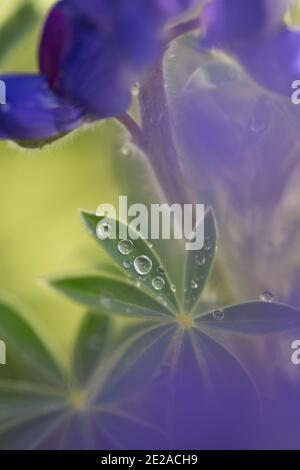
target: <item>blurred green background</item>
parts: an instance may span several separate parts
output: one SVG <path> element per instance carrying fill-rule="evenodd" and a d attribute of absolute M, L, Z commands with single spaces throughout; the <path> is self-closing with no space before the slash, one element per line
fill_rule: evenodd
<path fill-rule="evenodd" d="M 114 202 L 118 196 L 117 183 L 114 173 L 115 158 L 123 158 L 116 155 L 118 129 L 114 123 L 104 123 L 92 128 L 80 131 L 58 144 L 36 151 L 24 151 L 7 142 L 0 142 L 1 163 L 0 182 L 0 205 L 1 219 L 0 242 L 0 288 L 23 304 L 31 322 L 45 339 L 53 352 L 60 360 L 67 364 L 72 340 L 82 317 L 83 310 L 53 293 L 39 281 L 45 275 L 77 271 L 90 268 L 98 264 L 100 259 L 104 256 L 85 232 L 78 216 L 78 207 L 95 210 L 101 202 Z M 48 0 L 2 0 L 0 18 L 0 73 L 28 71 L 36 70 L 37 47 L 46 11 L 52 1 Z"/>
<path fill-rule="evenodd" d="M 57 358 L 67 366 L 73 339 L 83 315 L 83 309 L 52 292 L 39 281 L 45 275 L 85 270 L 97 266 L 104 256 L 85 232 L 79 219 L 77 208 L 95 209 L 102 202 L 116 204 L 120 188 L 120 177 L 122 170 L 117 171 L 119 158 L 125 160 L 120 151 L 121 137 L 116 123 L 110 122 L 79 131 L 63 141 L 39 151 L 22 151 L 8 142 L 1 142 L 0 203 L 1 219 L 0 242 L 0 288 L 23 304 L 27 317 L 47 343 Z M 46 12 L 54 0 L 2 0 L 0 15 L 0 73 L 33 71 L 37 69 L 37 48 Z M 288 22 L 300 23 L 300 0 L 292 16 L 288 14 Z"/>

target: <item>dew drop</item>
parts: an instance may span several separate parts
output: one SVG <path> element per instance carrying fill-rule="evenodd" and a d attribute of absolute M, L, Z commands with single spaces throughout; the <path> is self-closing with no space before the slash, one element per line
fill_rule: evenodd
<path fill-rule="evenodd" d="M 164 270 L 163 266 L 159 266 L 157 269 L 157 273 L 163 275 L 161 274 L 165 274 L 165 268 Z"/>
<path fill-rule="evenodd" d="M 128 147 L 125 145 L 124 144 L 121 148 L 121 154 L 124 156 L 128 156 L 130 152 Z"/>
<path fill-rule="evenodd" d="M 204 243 L 204 246 L 203 247 L 205 251 L 210 251 L 212 249 L 213 245 L 212 241 L 210 239 L 206 239 Z"/>
<path fill-rule="evenodd" d="M 167 364 L 162 364 L 155 372 L 153 375 L 153 379 L 156 381 L 160 380 L 165 377 L 167 377 L 170 372 L 171 366 L 172 365 L 165 363 Z"/>
<path fill-rule="evenodd" d="M 254 109 L 253 115 L 250 121 L 250 130 L 255 133 L 261 133 L 265 131 L 268 127 L 268 125 L 272 117 L 273 112 L 273 108 L 269 99 L 265 97 L 258 99 Z"/>
<path fill-rule="evenodd" d="M 213 315 L 213 319 L 217 321 L 220 321 L 224 319 L 225 315 L 224 310 L 220 309 L 216 310 L 215 310 L 212 315 Z"/>
<path fill-rule="evenodd" d="M 165 285 L 165 281 L 162 277 L 158 276 L 154 278 L 153 278 L 152 282 L 152 286 L 155 290 L 160 291 L 164 289 Z"/>
<path fill-rule="evenodd" d="M 123 255 L 128 255 L 132 253 L 133 249 L 133 242 L 130 240 L 124 239 L 126 240 L 121 240 L 118 245 L 118 251 Z"/>
<path fill-rule="evenodd" d="M 266 127 L 266 124 L 258 119 L 255 115 L 254 118 L 253 116 L 250 123 L 250 127 L 251 131 L 255 132 L 256 133 L 263 132 Z"/>
<path fill-rule="evenodd" d="M 191 288 L 194 289 L 198 289 L 199 285 L 197 281 L 196 280 L 192 280 L 191 283 Z"/>
<path fill-rule="evenodd" d="M 157 299 L 163 306 L 167 306 L 167 302 L 164 296 L 165 295 L 163 295 L 160 293 L 159 293 L 156 298 L 157 298 Z"/>
<path fill-rule="evenodd" d="M 135 258 L 134 263 L 134 268 L 136 272 L 142 276 L 144 276 L 148 274 L 151 270 L 153 265 L 152 266 L 152 262 L 150 258 L 144 255 L 142 255 Z"/>
<path fill-rule="evenodd" d="M 96 229 L 97 237 L 102 240 L 108 238 L 109 235 L 111 231 L 111 227 L 108 222 L 99 222 Z"/>
<path fill-rule="evenodd" d="M 170 286 L 171 292 L 176 293 L 177 290 L 175 285 L 173 284 Z"/>
<path fill-rule="evenodd" d="M 264 291 L 260 296 L 260 300 L 261 302 L 272 303 L 274 300 L 274 295 L 269 291 Z"/>
<path fill-rule="evenodd" d="M 196 264 L 199 266 L 204 266 L 206 264 L 206 260 L 205 256 L 201 255 L 197 255 L 195 258 Z"/>
<path fill-rule="evenodd" d="M 125 260 L 123 263 L 123 267 L 126 269 L 128 269 L 132 266 L 132 262 L 129 260 Z"/>
<path fill-rule="evenodd" d="M 131 90 L 132 96 L 137 97 L 139 96 L 140 90 L 139 85 L 137 84 L 133 86 Z"/>
<path fill-rule="evenodd" d="M 111 297 L 107 296 L 102 296 L 104 297 L 101 297 L 99 302 L 101 306 L 102 307 L 106 309 L 109 309 L 111 307 L 112 303 L 112 301 Z"/>

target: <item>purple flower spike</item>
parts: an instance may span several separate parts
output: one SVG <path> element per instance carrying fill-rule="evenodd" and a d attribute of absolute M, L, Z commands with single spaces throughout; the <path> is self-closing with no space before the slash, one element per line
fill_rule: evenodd
<path fill-rule="evenodd" d="M 55 91 L 81 108 L 85 113 L 100 119 L 119 115 L 124 113 L 130 104 L 131 94 L 130 95 L 131 81 L 122 72 L 116 52 L 110 48 L 102 34 L 94 28 L 73 17 L 69 24 L 69 28 L 72 32 L 69 46 L 60 51 L 61 62 L 57 71 L 50 67 L 49 74 L 42 68 L 44 62 L 55 66 L 56 51 L 55 42 L 50 34 L 43 38 L 40 57 L 44 59 L 41 63 L 42 71 L 46 73 L 50 84 L 55 76 Z M 51 25 L 52 20 L 55 24 L 56 16 L 50 15 L 46 29 L 50 31 L 55 31 L 55 25 Z"/>
<path fill-rule="evenodd" d="M 167 22 L 202 1 L 200 0 L 62 0 L 53 6 L 46 21 L 40 44 L 39 61 L 41 76 L 22 78 L 7 77 L 7 83 L 11 100 L 9 111 L 3 107 L 0 113 L 1 123 L 0 138 L 10 138 L 14 140 L 54 139 L 62 133 L 70 131 L 80 125 L 81 120 L 94 120 L 122 116 L 130 106 L 132 85 L 139 80 L 145 69 L 153 64 L 163 51 L 165 42 L 164 29 Z M 44 105 L 52 101 L 55 105 Z M 45 85 L 43 93 L 39 88 Z"/>
<path fill-rule="evenodd" d="M 15 141 L 47 139 L 55 138 L 58 135 L 70 132 L 82 124 L 81 112 L 54 94 L 43 77 L 36 75 L 22 75 L 24 74 L 1 77 L 5 82 L 7 91 L 6 104 L 0 106 L 0 127 L 1 131 L 0 136 L 1 139 L 10 139 Z"/>
<path fill-rule="evenodd" d="M 292 82 L 300 76 L 300 34 L 296 32 L 283 27 L 277 34 L 265 37 L 260 40 L 252 41 L 246 44 L 236 48 L 235 53 L 239 60 L 247 70 L 250 75 L 259 83 L 266 88 L 276 93 L 288 96 L 291 96 L 291 88 Z"/>
<path fill-rule="evenodd" d="M 205 32 L 202 47 L 216 47 L 232 54 L 239 60 L 251 76 L 260 84 L 271 91 L 281 94 L 290 95 L 292 82 L 299 76 L 300 70 L 299 58 L 300 54 L 300 34 L 287 28 L 284 23 L 284 14 L 291 4 L 291 0 L 278 0 L 270 2 L 269 0 L 212 0 L 204 9 L 202 20 Z"/>
<path fill-rule="evenodd" d="M 72 34 L 70 21 L 68 17 L 68 11 L 64 6 L 64 2 L 60 2 L 54 6 L 49 15 L 45 24 L 40 47 L 40 55 L 39 60 L 41 72 L 47 77 L 50 85 L 54 89 L 58 89 L 59 70 L 69 46 L 70 48 L 71 34 Z"/>
<path fill-rule="evenodd" d="M 130 104 L 132 83 L 137 79 L 137 75 L 148 63 L 153 61 L 162 49 L 160 28 L 143 3 L 134 1 L 129 3 L 124 1 L 118 2 L 118 9 L 116 3 L 105 0 L 91 1 L 84 3 L 73 0 L 66 0 L 55 5 L 49 15 L 45 26 L 40 49 L 40 69 L 47 77 L 50 85 L 63 97 L 75 103 L 83 109 L 85 113 L 99 119 L 116 116 L 123 114 Z"/>
<path fill-rule="evenodd" d="M 290 4 L 290 0 L 274 0 L 271 2 L 268 0 L 212 0 L 205 8 L 203 14 L 203 24 L 205 32 L 205 36 L 203 44 L 209 47 L 231 48 L 244 41 L 248 41 L 261 35 L 268 34 L 275 31 L 281 27 L 284 14 Z"/>
<path fill-rule="evenodd" d="M 142 10 L 148 16 L 148 20 L 158 23 L 164 23 L 182 14 L 201 3 L 203 0 L 66 0 L 71 4 L 75 6 L 84 14 L 95 20 L 101 17 L 104 15 L 113 13 L 115 16 L 119 12 L 139 11 L 141 14 Z"/>

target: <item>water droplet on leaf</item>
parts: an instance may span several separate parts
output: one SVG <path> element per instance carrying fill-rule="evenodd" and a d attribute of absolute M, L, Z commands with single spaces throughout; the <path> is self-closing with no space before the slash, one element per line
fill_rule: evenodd
<path fill-rule="evenodd" d="M 192 280 L 191 283 L 191 288 L 193 289 L 197 289 L 199 286 L 197 281 L 196 280 Z"/>
<path fill-rule="evenodd" d="M 134 268 L 137 273 L 143 276 L 147 275 L 151 270 L 152 268 L 152 262 L 150 258 L 144 255 L 142 255 L 135 258 L 134 263 Z"/>
<path fill-rule="evenodd" d="M 274 301 L 274 297 L 272 293 L 269 291 L 264 291 L 260 296 L 260 301 L 263 302 L 272 303 Z"/>
<path fill-rule="evenodd" d="M 158 291 L 161 291 L 165 286 L 165 281 L 162 277 L 156 276 L 158 277 L 153 278 L 152 283 L 153 288 Z"/>
<path fill-rule="evenodd" d="M 213 315 L 214 320 L 219 321 L 223 320 L 225 316 L 224 310 L 220 309 L 216 310 L 215 310 L 212 315 Z"/>
<path fill-rule="evenodd" d="M 204 243 L 204 246 L 203 247 L 205 251 L 210 251 L 212 249 L 213 245 L 212 241 L 210 239 L 206 239 Z"/>
<path fill-rule="evenodd" d="M 118 247 L 119 252 L 124 255 L 129 255 L 133 250 L 133 243 L 131 240 L 127 240 L 127 239 L 119 242 Z"/>
<path fill-rule="evenodd" d="M 125 145 L 124 144 L 121 148 L 121 154 L 124 156 L 128 156 L 130 152 L 129 153 L 129 148 Z"/>
<path fill-rule="evenodd" d="M 104 239 L 108 238 L 109 235 L 111 231 L 111 226 L 107 223 L 109 222 L 99 222 L 99 223 L 96 230 L 97 236 L 98 238 L 103 240 Z"/>
<path fill-rule="evenodd" d="M 165 273 L 165 269 L 161 266 L 160 265 L 157 269 L 157 273 L 160 274 L 164 274 Z"/>
<path fill-rule="evenodd" d="M 102 307 L 106 309 L 109 309 L 110 308 L 112 304 L 112 300 L 110 296 L 104 296 L 102 297 L 101 297 L 99 302 L 101 306 Z"/>
<path fill-rule="evenodd" d="M 133 86 L 131 90 L 131 92 L 134 97 L 138 97 L 140 92 L 140 89 L 138 84 L 137 84 Z"/>
<path fill-rule="evenodd" d="M 205 256 L 201 255 L 197 255 L 195 258 L 196 264 L 199 266 L 204 266 L 206 264 L 206 260 Z"/>
<path fill-rule="evenodd" d="M 123 267 L 126 269 L 128 269 L 132 266 L 132 262 L 129 260 L 125 260 L 123 263 Z"/>

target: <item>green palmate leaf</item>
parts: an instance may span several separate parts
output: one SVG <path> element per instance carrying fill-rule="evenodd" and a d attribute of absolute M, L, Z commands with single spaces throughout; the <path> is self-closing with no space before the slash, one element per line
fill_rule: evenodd
<path fill-rule="evenodd" d="M 100 260 L 99 265 L 95 266 L 94 270 L 95 269 L 97 269 L 97 273 L 101 273 L 107 277 L 111 277 L 115 278 L 116 277 L 120 279 L 126 279 L 127 277 L 123 271 L 115 264 L 112 264 L 109 260 L 108 262 L 104 262 Z"/>
<path fill-rule="evenodd" d="M 98 313 L 89 312 L 83 322 L 74 346 L 73 373 L 77 380 L 89 403 L 89 416 L 97 428 L 97 444 L 101 446 L 107 441 L 105 448 L 128 448 L 139 447 L 139 436 L 143 436 L 141 440 L 155 447 L 161 447 L 163 439 L 161 426 L 155 425 L 151 410 L 153 404 L 150 396 L 145 407 L 143 401 L 147 388 L 153 376 L 161 367 L 161 363 L 166 354 L 172 340 L 175 328 L 174 324 L 158 322 L 130 322 L 130 326 L 117 332 L 113 332 L 108 323 L 108 318 Z"/>
<path fill-rule="evenodd" d="M 97 367 L 101 358 L 102 360 L 108 348 L 112 329 L 111 320 L 107 315 L 103 315 L 99 313 L 88 312 L 85 317 L 82 323 L 75 343 L 73 361 L 73 367 L 74 375 L 78 382 L 82 384 L 86 384 Z"/>
<path fill-rule="evenodd" d="M 204 329 L 216 330 L 220 330 L 233 333 L 245 335 L 263 335 L 300 329 L 300 311 L 287 305 L 264 302 L 250 302 L 242 304 L 228 307 L 221 309 L 217 309 L 213 312 L 196 316 L 198 326 Z"/>
<path fill-rule="evenodd" d="M 6 364 L 0 366 L 0 449 L 11 449 L 36 448 L 53 430 L 52 426 L 58 426 L 63 416 L 68 391 L 63 375 L 55 361 L 35 332 L 20 315 L 17 308 L 2 300 L 0 300 L 0 339 L 6 343 Z"/>
<path fill-rule="evenodd" d="M 86 227 L 89 232 L 112 258 L 128 277 L 135 281 L 138 287 L 148 292 L 151 296 L 155 296 L 167 307 L 175 311 L 179 309 L 174 287 L 162 263 L 150 244 L 132 229 L 128 230 L 128 227 L 121 222 L 99 216 L 93 213 L 82 211 L 81 214 Z M 108 232 L 112 233 L 114 237 L 102 239 L 102 235 Z M 126 238 L 119 238 L 120 231 L 126 234 Z"/>
<path fill-rule="evenodd" d="M 188 328 L 181 329 L 177 324 L 151 324 L 130 328 L 129 334 L 124 334 L 119 348 L 103 362 L 103 356 L 99 358 L 99 362 L 87 384 L 88 397 L 93 404 L 92 414 L 102 432 L 111 433 L 120 444 L 126 442 L 130 421 L 135 422 L 133 432 L 137 432 L 137 424 L 144 423 L 141 432 L 151 428 L 158 430 L 157 435 L 165 433 L 168 417 L 172 422 L 168 437 L 172 440 L 172 434 L 179 434 L 179 441 L 172 445 L 181 446 L 184 439 L 181 434 L 183 428 L 187 429 L 187 423 L 196 424 L 196 429 L 189 429 L 191 434 L 185 436 L 187 442 L 195 436 L 195 446 L 205 441 L 205 434 L 209 416 L 216 420 L 220 413 L 224 420 L 230 418 L 231 410 L 223 406 L 233 393 L 235 399 L 241 393 L 249 408 L 240 407 L 232 421 L 237 421 L 255 413 L 258 405 L 256 392 L 247 374 L 234 357 L 204 333 L 199 330 L 196 322 Z M 88 344 L 93 326 L 98 332 L 98 326 L 93 321 L 90 332 L 86 330 L 85 340 Z M 84 345 L 84 334 L 79 342 Z M 219 390 L 223 391 L 220 399 Z M 241 418 L 235 418 L 241 414 Z M 159 443 L 163 442 L 161 437 Z"/>
<path fill-rule="evenodd" d="M 101 400 L 113 400 L 120 396 L 126 398 L 134 393 L 139 394 L 152 380 L 161 370 L 168 355 L 168 351 L 176 339 L 177 333 L 177 326 L 173 323 L 160 323 L 162 324 L 140 326 L 138 331 L 129 338 L 123 337 L 121 347 L 117 353 L 117 357 L 109 379 L 104 384 L 101 391 Z M 93 380 L 97 390 L 97 376 Z M 93 381 L 91 384 L 93 388 Z"/>
<path fill-rule="evenodd" d="M 28 2 L 22 4 L 13 14 L 2 27 L 0 33 L 0 61 L 4 59 L 6 55 L 10 52 L 13 47 L 23 40 L 27 33 L 31 32 L 33 27 L 38 20 L 38 15 L 32 5 Z"/>
<path fill-rule="evenodd" d="M 35 332 L 25 321 L 14 306 L 9 305 L 0 299 L 0 339 L 6 344 L 6 363 L 10 365 L 0 366 L 0 378 L 9 377 L 15 373 L 19 379 L 30 377 L 32 381 L 40 382 L 41 378 L 46 383 L 53 385 L 61 384 L 62 380 L 62 376 L 58 366 Z"/>
<path fill-rule="evenodd" d="M 188 251 L 185 268 L 185 279 L 184 300 L 185 310 L 191 311 L 198 301 L 203 290 L 211 270 L 217 246 L 217 233 L 215 219 L 212 210 L 208 210 L 204 219 L 204 230 L 205 236 L 204 245 L 202 249 L 198 251 Z"/>
<path fill-rule="evenodd" d="M 133 394 L 140 392 L 140 387 L 148 383 L 155 372 L 160 369 L 162 360 L 169 348 L 176 331 L 176 323 L 161 322 L 157 323 L 147 322 L 139 322 L 124 329 L 119 334 L 113 335 L 111 326 L 108 322 L 107 316 L 91 312 L 86 315 L 75 342 L 73 366 L 74 375 L 94 402 L 110 402 L 118 398 L 126 399 Z"/>
<path fill-rule="evenodd" d="M 103 366 L 100 376 L 104 381 L 106 390 L 111 388 L 107 383 L 113 375 L 111 366 L 116 367 L 123 358 L 124 349 L 117 353 L 116 343 L 112 352 L 110 345 L 109 322 L 107 316 L 88 314 L 83 323 L 76 341 L 71 381 L 62 376 L 58 368 L 42 343 L 26 322 L 22 320 L 15 309 L 1 302 L 0 307 L 1 328 L 0 335 L 8 344 L 7 365 L 0 365 L 0 449 L 82 449 L 105 448 L 109 449 L 133 447 L 136 438 L 131 438 L 128 429 L 134 429 L 139 436 L 154 437 L 159 436 L 155 447 L 159 445 L 160 434 L 153 430 L 149 424 L 125 406 L 121 389 L 115 391 L 116 402 L 101 396 L 101 385 L 98 381 L 93 401 L 94 381 L 90 390 L 90 376 L 95 376 L 99 366 Z M 122 370 L 120 365 L 117 370 Z"/>
<path fill-rule="evenodd" d="M 44 444 L 44 442 L 54 431 L 57 439 L 57 430 L 65 416 L 64 412 L 66 405 L 63 393 L 43 386 L 38 386 L 31 383 L 24 382 L 16 380 L 0 380 L 0 413 L 1 417 L 0 428 L 0 448 L 5 450 L 10 449 L 34 449 Z M 58 440 L 52 444 L 59 446 Z"/>
<path fill-rule="evenodd" d="M 128 280 L 100 274 L 91 274 L 91 275 L 71 277 L 67 278 L 54 278 L 48 280 L 49 284 L 57 290 L 76 301 L 81 303 L 87 307 L 101 313 L 108 313 L 122 315 L 127 317 L 156 318 L 170 317 L 172 313 L 168 308 L 161 304 L 161 302 Z"/>

